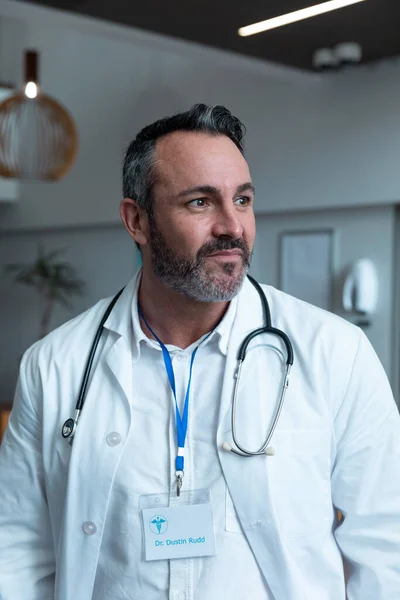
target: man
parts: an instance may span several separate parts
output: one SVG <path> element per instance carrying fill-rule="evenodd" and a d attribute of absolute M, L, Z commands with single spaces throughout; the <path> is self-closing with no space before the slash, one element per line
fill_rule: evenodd
<path fill-rule="evenodd" d="M 14 406 L 0 456 L 0 599 L 5 600 L 120 600 L 124 599 L 239 600 L 397 600 L 400 596 L 400 419 L 383 369 L 362 332 L 344 320 L 262 285 L 271 312 L 272 326 L 286 333 L 293 347 L 294 362 L 281 415 L 271 440 L 265 443 L 284 386 L 288 349 L 279 336 L 263 332 L 249 343 L 236 398 L 235 423 L 237 442 L 250 452 L 267 446 L 260 456 L 242 457 L 233 439 L 231 419 L 238 350 L 247 334 L 264 326 L 262 298 L 247 276 L 255 237 L 254 190 L 242 146 L 243 126 L 226 108 L 195 105 L 190 111 L 162 120 L 142 130 L 127 151 L 123 171 L 124 199 L 121 204 L 121 219 L 142 253 L 143 268 L 121 293 L 106 321 L 88 380 L 84 404 L 77 425 L 73 418 L 86 360 L 97 329 L 111 299 L 103 300 L 29 349 L 22 360 Z"/>

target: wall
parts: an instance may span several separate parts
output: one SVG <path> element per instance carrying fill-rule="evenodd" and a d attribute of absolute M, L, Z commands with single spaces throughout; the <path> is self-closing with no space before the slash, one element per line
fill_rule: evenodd
<path fill-rule="evenodd" d="M 77 122 L 80 138 L 79 157 L 71 173 L 59 184 L 26 183 L 22 186 L 20 203 L 15 207 L 0 207 L 0 230 L 118 223 L 117 205 L 120 198 L 120 169 L 124 148 L 140 127 L 158 117 L 185 108 L 198 101 L 226 104 L 244 121 L 248 129 L 247 152 L 258 194 L 258 214 L 303 209 L 396 203 L 400 196 L 400 180 L 397 164 L 400 153 L 400 112 L 397 107 L 400 94 L 400 63 L 398 59 L 335 74 L 318 76 L 182 41 L 16 1 L 0 0 L 0 79 L 21 81 L 22 49 L 32 47 L 41 51 L 41 83 L 44 91 L 55 96 L 67 106 Z"/>
<path fill-rule="evenodd" d="M 330 108 L 322 118 L 319 127 L 320 145 L 315 147 L 311 138 L 311 147 L 305 144 L 299 167 L 294 161 L 293 181 L 297 181 L 302 190 L 300 204 L 308 207 L 329 206 L 333 207 L 397 203 L 400 198 L 400 174 L 399 167 L 400 145 L 400 112 L 398 100 L 400 96 L 400 57 L 350 70 L 327 78 L 318 102 Z M 282 200 L 296 191 L 291 183 L 280 187 L 279 193 Z M 308 163 L 310 156 L 314 161 L 312 174 L 304 163 Z M 306 201 L 305 194 L 311 198 Z M 319 148 L 320 154 L 315 156 Z"/>
<path fill-rule="evenodd" d="M 360 258 L 369 258 L 373 260 L 378 270 L 380 291 L 379 302 L 371 327 L 364 330 L 373 345 L 390 379 L 394 380 L 394 371 L 391 359 L 394 340 L 393 326 L 394 262 L 394 232 L 395 207 L 390 206 L 318 211 L 284 214 L 272 214 L 257 218 L 257 236 L 252 271 L 256 278 L 279 288 L 279 240 L 282 232 L 293 231 L 304 231 L 320 229 L 332 229 L 334 233 L 334 286 L 333 311 L 338 314 L 347 318 L 353 323 L 357 320 L 343 311 L 341 301 L 342 286 L 345 273 L 352 262 Z"/>
<path fill-rule="evenodd" d="M 119 227 L 120 173 L 124 148 L 140 127 L 152 120 L 200 101 L 226 104 L 247 124 L 247 154 L 257 190 L 256 211 L 259 217 L 259 237 L 266 245 L 263 261 L 253 263 L 257 276 L 270 282 L 276 281 L 277 250 L 276 237 L 280 228 L 326 225 L 331 218 L 342 233 L 338 271 L 361 253 L 378 259 L 382 275 L 382 298 L 375 325 L 368 333 L 390 375 L 392 274 L 393 210 L 386 205 L 399 201 L 400 181 L 398 162 L 400 139 L 400 64 L 398 60 L 324 77 L 308 74 L 193 44 L 15 1 L 0 0 L 0 79 L 21 83 L 22 51 L 29 47 L 41 51 L 41 83 L 43 90 L 63 102 L 77 121 L 80 140 L 79 157 L 71 172 L 60 183 L 25 182 L 21 186 L 19 203 L 12 206 L 0 205 L 0 264 L 30 257 L 39 239 L 55 246 L 68 245 L 68 255 L 83 271 L 88 283 L 88 296 L 75 303 L 73 312 L 56 314 L 54 325 L 101 297 L 110 293 L 129 277 L 133 268 L 131 244 Z M 3 280 L 0 284 L 0 303 L 7 308 L 0 320 L 8 345 L 1 348 L 1 387 L 9 395 L 20 352 L 35 339 L 37 307 L 31 291 L 12 288 Z M 112 239 L 116 249 L 98 261 L 107 239 Z M 314 214 L 297 211 L 328 209 Z M 343 215 L 332 209 L 349 208 Z M 97 269 L 104 259 L 106 263 L 103 272 Z M 260 270 L 265 260 L 269 270 Z"/>
<path fill-rule="evenodd" d="M 399 275 L 400 271 L 400 207 L 399 204 L 396 208 L 395 225 L 394 277 L 393 288 L 394 286 L 393 316 L 392 327 L 393 335 L 392 358 L 392 383 L 398 402 L 400 409 L 400 279 Z"/>
<path fill-rule="evenodd" d="M 3 17 L 3 53 L 0 69 L 5 68 L 11 58 L 15 70 L 15 55 L 22 57 L 23 48 L 37 48 L 41 54 L 41 84 L 44 92 L 54 95 L 69 109 L 77 123 L 80 140 L 78 160 L 69 175 L 57 184 L 31 182 L 22 185 L 20 203 L 12 209 L 4 208 L 0 211 L 0 228 L 5 230 L 115 223 L 119 221 L 117 207 L 121 196 L 120 173 L 124 149 L 140 128 L 155 119 L 188 107 L 196 102 L 223 103 L 242 118 L 248 128 L 248 156 L 260 185 L 264 181 L 265 166 L 273 155 L 278 141 L 276 124 L 270 137 L 271 125 L 285 114 L 295 124 L 301 137 L 303 126 L 297 116 L 308 109 L 314 85 L 318 86 L 318 78 L 258 61 L 183 42 L 141 32 L 128 28 L 63 13 L 29 4 L 0 0 L 0 13 Z M 13 69 L 7 68 L 7 79 Z"/>
<path fill-rule="evenodd" d="M 16 283 L 3 275 L 5 265 L 12 263 L 33 262 L 40 244 L 47 251 L 63 249 L 60 260 L 69 262 L 75 267 L 77 274 L 86 283 L 83 297 L 72 297 L 70 308 L 57 306 L 50 324 L 52 329 L 88 308 L 100 299 L 115 294 L 132 276 L 136 269 L 136 247 L 121 224 L 120 226 L 93 227 L 11 234 L 0 235 L 0 329 L 1 333 L 0 348 L 0 405 L 8 402 L 12 399 L 20 357 L 25 350 L 38 339 L 39 333 L 40 306 L 38 296 L 33 289 Z"/>
<path fill-rule="evenodd" d="M 376 264 L 379 272 L 380 292 L 378 308 L 371 327 L 365 330 L 397 391 L 397 371 L 391 363 L 391 351 L 396 333 L 392 325 L 392 302 L 394 282 L 394 208 L 390 206 L 357 209 L 331 210 L 259 216 L 257 220 L 257 239 L 251 272 L 259 280 L 279 287 L 279 239 L 282 232 L 332 228 L 335 233 L 334 274 L 334 312 L 346 316 L 341 307 L 341 292 L 344 273 L 353 260 L 369 256 Z M 9 234 L 0 237 L 0 274 L 8 262 L 23 262 L 33 258 L 40 243 L 47 249 L 65 248 L 64 258 L 72 263 L 86 283 L 85 296 L 72 298 L 72 305 L 69 309 L 57 307 L 51 324 L 53 328 L 86 309 L 99 299 L 113 294 L 129 280 L 137 266 L 136 248 L 121 225 Z M 24 350 L 37 339 L 39 327 L 39 305 L 37 296 L 33 290 L 10 282 L 3 276 L 0 280 L 0 330 L 2 334 L 0 345 L 0 405 L 12 396 L 20 357 Z"/>

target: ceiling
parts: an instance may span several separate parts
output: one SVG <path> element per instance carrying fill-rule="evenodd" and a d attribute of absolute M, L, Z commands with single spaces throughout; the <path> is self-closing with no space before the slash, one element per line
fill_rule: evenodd
<path fill-rule="evenodd" d="M 299 68 L 312 70 L 312 54 L 319 47 L 331 47 L 340 42 L 357 42 L 363 46 L 363 62 L 370 62 L 400 54 L 400 0 L 370 0 L 303 21 L 246 38 L 241 37 L 236 33 L 239 27 L 247 25 L 315 4 L 320 0 L 201 0 L 196 2 L 185 0 L 147 0 L 143 3 L 129 0 L 27 0 L 36 4 L 45 5 L 180 38 Z"/>

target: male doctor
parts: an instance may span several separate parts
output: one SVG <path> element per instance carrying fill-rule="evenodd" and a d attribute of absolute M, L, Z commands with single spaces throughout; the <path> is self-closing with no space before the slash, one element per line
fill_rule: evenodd
<path fill-rule="evenodd" d="M 84 404 L 77 424 L 74 416 L 84 368 L 98 325 L 111 300 L 106 298 L 31 347 L 23 357 L 14 405 L 0 455 L 0 600 L 222 600 L 398 600 L 400 596 L 400 419 L 384 372 L 368 340 L 359 329 L 341 319 L 269 287 L 261 286 L 271 310 L 272 326 L 286 333 L 293 347 L 294 361 L 280 418 L 265 455 L 242 457 L 234 453 L 231 417 L 238 348 L 248 333 L 265 325 L 262 299 L 247 275 L 255 237 L 254 190 L 242 146 L 243 126 L 226 108 L 197 105 L 187 112 L 166 118 L 143 129 L 128 148 L 123 169 L 124 198 L 120 211 L 127 230 L 142 252 L 143 268 L 123 290 L 106 320 L 89 378 Z M 262 446 L 273 419 L 285 379 L 287 352 L 280 336 L 261 334 L 250 343 L 238 390 L 235 424 L 238 443 L 253 452 Z"/>

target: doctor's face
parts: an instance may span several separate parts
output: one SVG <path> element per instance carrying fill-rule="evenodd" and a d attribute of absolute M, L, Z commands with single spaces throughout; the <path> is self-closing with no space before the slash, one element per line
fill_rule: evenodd
<path fill-rule="evenodd" d="M 143 254 L 144 267 L 149 259 L 154 274 L 165 284 L 200 302 L 229 301 L 238 293 L 250 263 L 255 237 L 255 221 L 253 209 L 254 191 L 247 162 L 233 142 L 225 136 L 191 132 L 175 132 L 160 139 L 156 146 L 156 180 L 152 192 L 152 213 L 148 219 L 149 243 Z"/>

